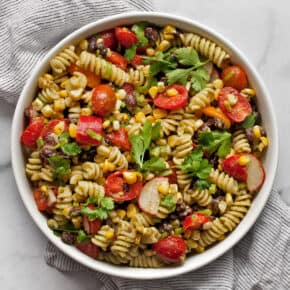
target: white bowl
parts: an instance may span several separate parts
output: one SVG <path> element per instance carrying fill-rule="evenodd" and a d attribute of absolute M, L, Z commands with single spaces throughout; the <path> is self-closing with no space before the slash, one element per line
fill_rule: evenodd
<path fill-rule="evenodd" d="M 235 245 L 247 232 L 254 224 L 264 207 L 270 194 L 271 189 L 275 175 L 278 157 L 278 138 L 276 120 L 274 115 L 272 102 L 267 90 L 263 82 L 257 72 L 240 50 L 222 36 L 213 30 L 195 21 L 178 16 L 171 15 L 163 13 L 142 12 L 138 13 L 128 13 L 106 18 L 87 25 L 70 34 L 59 43 L 34 67 L 30 76 L 20 96 L 15 112 L 12 127 L 12 164 L 17 185 L 22 199 L 30 215 L 40 229 L 53 244 L 66 254 L 78 262 L 94 270 L 122 277 L 138 279 L 154 279 L 175 276 L 190 271 L 195 270 L 211 262 L 223 254 Z M 59 237 L 56 237 L 46 224 L 46 219 L 37 209 L 33 199 L 31 187 L 25 173 L 25 160 L 22 148 L 20 142 L 20 137 L 23 130 L 24 120 L 24 109 L 31 103 L 36 91 L 38 77 L 48 69 L 48 63 L 50 59 L 66 46 L 71 43 L 75 43 L 81 39 L 96 33 L 116 26 L 134 23 L 145 20 L 159 25 L 172 24 L 181 29 L 187 31 L 191 31 L 209 38 L 223 46 L 231 56 L 233 62 L 242 66 L 246 71 L 250 82 L 257 92 L 259 110 L 262 116 L 263 122 L 270 140 L 271 144 L 265 155 L 264 162 L 266 173 L 266 181 L 254 200 L 252 205 L 248 213 L 236 229 L 223 241 L 206 250 L 204 253 L 195 255 L 187 258 L 184 264 L 178 266 L 158 269 L 148 269 L 132 268 L 121 266 L 116 266 L 92 259 L 71 246 L 64 244 Z"/>

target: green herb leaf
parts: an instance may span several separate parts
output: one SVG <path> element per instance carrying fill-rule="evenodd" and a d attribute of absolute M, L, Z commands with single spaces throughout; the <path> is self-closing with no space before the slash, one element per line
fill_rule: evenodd
<path fill-rule="evenodd" d="M 64 144 L 61 148 L 62 152 L 69 156 L 75 156 L 79 154 L 80 152 L 81 154 L 81 149 L 78 145 L 77 143 L 73 142 L 72 143 Z"/>
<path fill-rule="evenodd" d="M 159 122 L 157 122 L 152 128 L 151 136 L 152 140 L 153 141 L 158 140 L 160 136 L 161 127 L 161 123 Z"/>
<path fill-rule="evenodd" d="M 142 135 L 141 135 L 143 139 L 144 146 L 144 150 L 147 150 L 149 148 L 151 141 L 152 124 L 147 119 L 144 124 L 143 130 L 141 132 Z"/>
<path fill-rule="evenodd" d="M 166 76 L 168 80 L 168 84 L 170 85 L 175 83 L 179 83 L 183 85 L 185 85 L 190 74 L 192 70 L 192 68 L 188 68 L 190 69 L 177 69 L 170 71 L 166 73 Z"/>
<path fill-rule="evenodd" d="M 199 143 L 202 147 L 202 149 L 210 154 L 217 151 L 217 155 L 220 157 L 224 157 L 230 152 L 231 146 L 231 135 L 229 132 L 215 131 L 203 131 L 205 132 L 200 132 L 198 138 Z"/>
<path fill-rule="evenodd" d="M 81 212 L 82 214 L 87 216 L 89 220 L 93 220 L 98 219 L 103 220 L 108 218 L 108 212 L 104 209 L 100 207 L 98 207 L 94 209 L 92 209 L 88 207 L 83 207 L 81 210 Z"/>
<path fill-rule="evenodd" d="M 38 150 L 39 149 L 44 145 L 44 143 L 43 138 L 41 137 L 39 137 L 36 142 Z"/>
<path fill-rule="evenodd" d="M 195 184 L 195 185 L 197 188 L 203 190 L 201 189 L 206 189 L 210 187 L 211 185 L 211 183 L 209 181 L 205 180 L 197 180 Z"/>
<path fill-rule="evenodd" d="M 114 209 L 114 202 L 112 198 L 107 197 L 103 197 L 101 200 L 100 205 L 103 209 L 105 209 L 109 211 Z"/>
<path fill-rule="evenodd" d="M 80 230 L 78 231 L 77 242 L 85 242 L 89 240 L 89 238 L 83 230 Z"/>
<path fill-rule="evenodd" d="M 178 60 L 180 64 L 187 66 L 196 66 L 201 64 L 198 54 L 193 48 L 188 47 L 184 47 L 182 48 L 176 49 L 175 53 Z"/>
<path fill-rule="evenodd" d="M 48 159 L 49 163 L 52 167 L 53 171 L 53 179 L 63 180 L 69 173 L 70 167 L 70 161 L 61 156 L 57 155 L 53 155 L 55 156 L 52 156 Z"/>
<path fill-rule="evenodd" d="M 253 113 L 251 114 L 247 117 L 245 119 L 241 124 L 242 128 L 246 129 L 249 128 L 253 127 L 255 125 L 256 119 L 255 114 Z"/>
<path fill-rule="evenodd" d="M 88 129 L 86 133 L 93 139 L 99 141 L 103 140 L 102 139 L 102 136 L 94 131 L 90 129 Z"/>
<path fill-rule="evenodd" d="M 59 139 L 58 138 L 60 146 L 62 146 L 68 143 L 69 141 L 69 134 L 66 132 L 62 132 L 64 133 L 60 134 Z"/>
<path fill-rule="evenodd" d="M 135 57 L 136 53 L 136 45 L 132 44 L 134 45 L 132 45 L 128 48 L 125 50 L 124 57 L 129 61 L 130 61 Z"/>
<path fill-rule="evenodd" d="M 191 80 L 190 80 L 192 88 L 197 92 L 198 92 L 205 88 L 206 86 L 206 84 L 209 80 L 210 79 L 208 74 L 204 68 L 201 67 L 197 69 L 197 70 L 193 72 L 191 76 Z"/>
<path fill-rule="evenodd" d="M 180 170 L 181 169 L 188 172 L 191 176 L 199 178 L 197 185 L 200 186 L 202 185 L 205 186 L 209 175 L 212 169 L 212 168 L 207 159 L 203 158 L 203 153 L 201 149 L 202 148 L 198 148 L 195 150 L 190 154 L 186 156 L 183 162 L 180 166 Z"/>
<path fill-rule="evenodd" d="M 134 161 L 140 166 L 138 167 L 142 167 L 145 150 L 144 149 L 144 143 L 142 138 L 139 134 L 138 136 L 131 134 L 129 137 L 132 147 L 131 151 Z"/>
<path fill-rule="evenodd" d="M 176 200 L 174 198 L 172 194 L 168 194 L 162 199 L 160 204 L 165 207 L 170 211 L 173 211 L 176 204 Z"/>
<path fill-rule="evenodd" d="M 165 169 L 166 169 L 166 165 L 165 161 L 162 158 L 154 157 L 149 160 L 145 161 L 143 165 L 141 170 L 145 172 L 148 172 L 161 171 Z"/>
<path fill-rule="evenodd" d="M 98 199 L 97 196 L 95 196 L 87 198 L 86 203 L 84 205 L 86 206 L 90 204 L 97 204 L 98 203 Z"/>
<path fill-rule="evenodd" d="M 144 30 L 148 25 L 148 23 L 146 22 L 141 22 L 133 25 L 131 30 L 136 34 L 138 41 L 138 46 L 141 47 L 145 47 L 148 43 L 148 39 L 145 37 Z"/>

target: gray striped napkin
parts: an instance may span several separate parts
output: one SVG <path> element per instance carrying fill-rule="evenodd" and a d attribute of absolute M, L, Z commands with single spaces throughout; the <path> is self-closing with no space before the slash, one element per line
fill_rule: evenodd
<path fill-rule="evenodd" d="M 1 43 L 0 50 L 0 99 L 8 101 L 15 104 L 25 81 L 28 77 L 31 70 L 38 60 L 56 43 L 69 33 L 83 25 L 109 15 L 136 10 L 152 10 L 151 0 L 77 0 L 72 2 L 68 0 L 14 0 L 14 1 L 0 1 L 0 39 Z M 170 279 L 166 279 L 166 289 L 253 289 L 258 290 L 277 289 L 290 289 L 290 209 L 281 199 L 277 191 L 273 190 L 270 198 L 261 216 L 253 228 L 237 246 L 215 261 L 199 270 Z M 164 280 L 141 281 L 118 278 L 95 272 L 96 278 L 103 282 L 103 290 L 122 289 L 126 290 L 157 289 L 164 289 Z M 48 264 L 62 271 L 91 271 L 66 256 L 49 242 L 45 254 L 45 258 Z"/>

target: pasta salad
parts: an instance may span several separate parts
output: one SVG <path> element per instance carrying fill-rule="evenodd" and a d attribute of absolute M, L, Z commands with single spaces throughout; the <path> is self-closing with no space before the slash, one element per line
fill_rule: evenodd
<path fill-rule="evenodd" d="M 188 255 L 201 253 L 214 244 L 222 240 L 236 228 L 247 212 L 255 195 L 261 187 L 266 176 L 260 158 L 269 144 L 256 103 L 256 91 L 250 87 L 246 73 L 242 67 L 231 63 L 230 55 L 221 47 L 213 41 L 195 33 L 182 31 L 169 24 L 160 28 L 146 21 L 98 33 L 64 49 L 50 60 L 50 70 L 38 78 L 38 89 L 31 105 L 25 111 L 27 122 L 21 141 L 27 153 L 26 174 L 31 182 L 36 206 L 47 218 L 47 224 L 66 244 L 73 245 L 85 254 L 93 258 L 115 264 L 136 267 L 153 268 L 182 263 Z"/>

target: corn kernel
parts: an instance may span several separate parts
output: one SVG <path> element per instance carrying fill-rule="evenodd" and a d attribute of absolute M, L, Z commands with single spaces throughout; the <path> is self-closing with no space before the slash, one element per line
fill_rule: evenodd
<path fill-rule="evenodd" d="M 59 91 L 59 96 L 63 98 L 67 97 L 68 96 L 68 92 L 66 90 L 63 90 Z"/>
<path fill-rule="evenodd" d="M 166 92 L 166 94 L 170 97 L 176 96 L 178 93 L 178 91 L 176 89 L 172 88 L 170 90 L 169 88 Z"/>
<path fill-rule="evenodd" d="M 153 112 L 152 112 L 155 119 L 161 119 L 166 117 L 167 116 L 167 112 L 166 110 L 157 108 L 158 109 L 154 109 Z"/>
<path fill-rule="evenodd" d="M 216 89 L 214 92 L 214 99 L 217 100 L 218 100 L 219 96 L 220 89 Z"/>
<path fill-rule="evenodd" d="M 66 207 L 65 209 L 64 207 L 62 214 L 63 212 L 63 214 L 66 218 L 70 219 L 70 217 L 71 207 Z"/>
<path fill-rule="evenodd" d="M 116 168 L 115 164 L 112 163 L 107 160 L 105 160 L 105 161 L 101 166 L 104 173 L 106 172 L 113 171 L 116 169 Z"/>
<path fill-rule="evenodd" d="M 70 122 L 69 129 L 69 134 L 71 138 L 76 138 L 77 128 L 77 126 L 75 124 L 71 123 Z"/>
<path fill-rule="evenodd" d="M 176 184 L 170 184 L 169 187 L 168 193 L 173 194 L 171 195 L 176 195 L 178 192 L 178 185 Z"/>
<path fill-rule="evenodd" d="M 40 189 L 41 189 L 42 192 L 47 192 L 47 186 L 46 185 L 42 185 Z"/>
<path fill-rule="evenodd" d="M 167 25 L 163 28 L 163 32 L 167 34 L 176 34 L 176 28 L 171 25 Z"/>
<path fill-rule="evenodd" d="M 127 214 L 128 218 L 132 218 L 136 216 L 134 215 L 136 215 L 138 211 L 136 206 L 134 204 L 130 203 L 127 208 Z"/>
<path fill-rule="evenodd" d="M 254 89 L 250 88 L 246 88 L 242 90 L 241 93 L 243 95 L 245 95 L 249 97 L 252 97 L 256 95 L 256 91 Z"/>
<path fill-rule="evenodd" d="M 150 88 L 148 92 L 151 97 L 152 98 L 153 98 L 157 95 L 158 91 L 158 87 L 157 86 L 154 86 L 150 87 Z"/>
<path fill-rule="evenodd" d="M 164 39 L 169 41 L 174 39 L 174 35 L 173 34 L 165 33 L 164 32 L 163 37 Z"/>
<path fill-rule="evenodd" d="M 228 206 L 230 207 L 233 203 L 233 198 L 231 193 L 226 193 L 225 198 L 225 200 Z"/>
<path fill-rule="evenodd" d="M 138 112 L 135 116 L 135 118 L 136 122 L 144 124 L 142 123 L 145 123 L 146 119 L 145 114 L 142 112 Z"/>
<path fill-rule="evenodd" d="M 155 122 L 155 118 L 152 116 L 150 115 L 146 117 L 146 121 L 147 119 L 150 123 L 154 123 Z"/>
<path fill-rule="evenodd" d="M 225 109 L 229 112 L 233 111 L 232 110 L 232 108 L 230 102 L 227 100 L 225 100 L 224 103 Z"/>
<path fill-rule="evenodd" d="M 167 145 L 167 140 L 165 139 L 158 139 L 156 142 L 156 144 L 160 146 Z"/>
<path fill-rule="evenodd" d="M 175 147 L 177 144 L 179 140 L 179 137 L 176 135 L 171 135 L 170 137 L 169 135 L 167 142 L 168 140 L 168 145 L 171 147 Z"/>
<path fill-rule="evenodd" d="M 83 150 L 88 151 L 90 150 L 92 146 L 88 144 L 83 144 L 80 146 Z"/>
<path fill-rule="evenodd" d="M 51 105 L 46 105 L 42 108 L 41 113 L 46 117 L 50 117 L 54 114 L 54 110 L 53 110 Z"/>
<path fill-rule="evenodd" d="M 164 195 L 166 195 L 168 193 L 169 189 L 169 184 L 167 180 L 166 181 L 162 181 L 158 186 L 157 188 L 159 193 L 160 193 Z"/>
<path fill-rule="evenodd" d="M 166 87 L 165 88 L 165 83 L 162 81 L 161 81 L 157 83 L 158 91 L 160 93 L 164 92 Z"/>
<path fill-rule="evenodd" d="M 54 78 L 51 74 L 45 73 L 43 76 L 45 79 L 53 81 L 54 79 Z"/>
<path fill-rule="evenodd" d="M 196 252 L 201 253 L 205 251 L 205 248 L 203 247 L 198 245 L 196 249 L 195 248 Z"/>
<path fill-rule="evenodd" d="M 129 153 L 128 151 L 124 153 L 125 157 L 126 158 L 128 162 L 133 162 L 132 155 L 131 157 L 130 151 Z"/>
<path fill-rule="evenodd" d="M 85 39 L 84 39 L 80 41 L 79 46 L 81 49 L 82 50 L 87 50 L 88 48 L 88 41 Z"/>
<path fill-rule="evenodd" d="M 137 182 L 137 174 L 136 172 L 128 171 L 124 171 L 123 174 L 123 178 L 125 179 L 126 183 L 131 184 L 133 184 Z"/>
<path fill-rule="evenodd" d="M 81 216 L 76 217 L 72 218 L 72 223 L 76 229 L 80 229 L 82 227 L 83 219 Z"/>
<path fill-rule="evenodd" d="M 103 128 L 105 129 L 109 127 L 111 123 L 111 121 L 109 120 L 105 120 L 103 123 Z"/>
<path fill-rule="evenodd" d="M 152 48 L 147 48 L 146 51 L 147 56 L 154 56 L 155 54 L 155 50 Z"/>
<path fill-rule="evenodd" d="M 208 190 L 209 192 L 209 194 L 215 194 L 216 190 L 216 188 L 217 188 L 215 184 L 211 184 Z"/>
<path fill-rule="evenodd" d="M 98 184 L 103 185 L 105 184 L 105 178 L 104 177 L 100 177 L 96 180 Z"/>
<path fill-rule="evenodd" d="M 239 165 L 244 166 L 245 166 L 250 162 L 250 158 L 246 155 L 241 155 L 238 160 Z"/>
<path fill-rule="evenodd" d="M 141 234 L 137 234 L 134 242 L 136 245 L 139 245 L 141 241 L 142 235 Z"/>
<path fill-rule="evenodd" d="M 213 83 L 214 88 L 217 89 L 222 89 L 224 85 L 223 81 L 220 79 L 216 79 Z"/>
<path fill-rule="evenodd" d="M 125 113 L 122 113 L 122 120 L 125 122 L 129 120 L 129 115 Z"/>
<path fill-rule="evenodd" d="M 257 125 L 256 124 L 253 128 L 253 133 L 256 138 L 260 139 L 261 137 L 261 131 L 259 126 Z"/>
<path fill-rule="evenodd" d="M 266 137 L 262 136 L 260 139 L 262 143 L 263 143 L 265 147 L 268 147 L 269 143 L 269 139 Z"/>
<path fill-rule="evenodd" d="M 87 107 L 86 108 L 82 108 L 81 111 L 81 115 L 89 116 L 93 114 L 91 113 L 93 113 L 91 108 Z"/>
<path fill-rule="evenodd" d="M 157 50 L 160 51 L 165 51 L 169 49 L 170 47 L 170 42 L 168 40 L 164 40 L 158 45 Z"/>
<path fill-rule="evenodd" d="M 126 211 L 122 209 L 119 209 L 116 211 L 118 216 L 122 219 L 125 218 L 126 214 Z"/>
<path fill-rule="evenodd" d="M 238 101 L 237 96 L 236 96 L 233 94 L 228 94 L 227 97 L 228 100 L 230 105 L 235 105 L 237 102 Z"/>
<path fill-rule="evenodd" d="M 64 121 L 59 122 L 57 125 L 54 126 L 53 130 L 55 134 L 59 135 L 64 132 L 65 126 L 65 125 Z"/>
<path fill-rule="evenodd" d="M 64 110 L 66 106 L 65 107 L 65 103 L 64 99 L 58 99 L 54 101 L 54 109 L 57 111 L 62 111 Z"/>
<path fill-rule="evenodd" d="M 114 236 L 114 231 L 112 230 L 108 231 L 105 233 L 105 238 L 109 240 L 113 238 Z"/>

